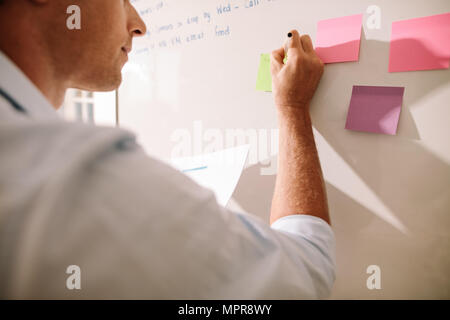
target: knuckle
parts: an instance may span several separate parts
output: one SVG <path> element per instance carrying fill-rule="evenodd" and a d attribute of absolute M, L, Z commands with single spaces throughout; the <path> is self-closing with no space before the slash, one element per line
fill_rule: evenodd
<path fill-rule="evenodd" d="M 322 73 L 324 69 L 324 66 L 321 60 L 315 57 L 307 57 L 305 58 L 305 62 L 303 65 L 304 70 L 308 72 L 309 73 Z"/>
<path fill-rule="evenodd" d="M 294 61 L 298 61 L 301 60 L 301 54 L 299 50 L 297 49 L 299 48 L 293 48 L 289 50 L 288 59 L 290 58 L 294 60 Z"/>
<path fill-rule="evenodd" d="M 317 69 L 320 74 L 322 74 L 324 71 L 324 65 L 321 61 L 318 65 Z"/>
<path fill-rule="evenodd" d="M 319 63 L 318 61 L 320 69 L 322 69 L 323 70 L 325 65 L 323 61 L 319 59 L 318 58 Z"/>
<path fill-rule="evenodd" d="M 291 54 L 289 57 L 288 55 L 288 59 L 291 59 L 293 62 L 298 63 L 300 60 L 300 56 L 298 54 L 295 53 Z"/>
<path fill-rule="evenodd" d="M 305 34 L 301 36 L 301 39 L 304 40 L 309 40 L 310 38 L 311 37 L 307 34 Z"/>
<path fill-rule="evenodd" d="M 323 69 L 324 68 L 324 64 L 321 60 L 317 60 L 317 63 L 318 67 Z"/>
<path fill-rule="evenodd" d="M 306 59 L 307 63 L 306 64 L 313 69 L 317 66 L 317 63 L 313 57 L 308 56 Z"/>
<path fill-rule="evenodd" d="M 318 68 L 321 69 L 325 68 L 324 67 L 324 64 L 320 58 L 316 57 L 313 60 L 314 65 Z"/>

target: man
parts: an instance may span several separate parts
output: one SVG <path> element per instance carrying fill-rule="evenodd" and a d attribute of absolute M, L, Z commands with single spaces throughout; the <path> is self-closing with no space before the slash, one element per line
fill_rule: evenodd
<path fill-rule="evenodd" d="M 67 88 L 101 91 L 117 89 L 121 82 L 121 70 L 131 49 L 133 37 L 145 34 L 145 25 L 128 0 L 1 0 L 0 11 L 0 294 L 3 298 L 145 298 L 173 299 L 188 298 L 242 299 L 323 298 L 329 296 L 335 277 L 334 235 L 330 225 L 325 189 L 309 116 L 309 105 L 323 72 L 323 64 L 315 53 L 309 37 L 292 30 L 287 64 L 283 65 L 284 49 L 275 50 L 272 55 L 271 70 L 280 131 L 279 168 L 272 204 L 270 226 L 254 217 L 230 211 L 218 205 L 212 192 L 202 188 L 174 169 L 146 155 L 128 131 L 68 123 L 59 118 L 55 111 L 62 103 Z M 80 6 L 82 14 L 82 30 L 70 30 L 66 27 L 67 7 L 75 3 Z"/>

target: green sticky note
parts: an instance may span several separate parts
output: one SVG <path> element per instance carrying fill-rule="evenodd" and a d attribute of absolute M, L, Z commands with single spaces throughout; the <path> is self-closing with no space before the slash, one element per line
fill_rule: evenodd
<path fill-rule="evenodd" d="M 262 91 L 271 92 L 272 90 L 272 80 L 270 70 L 270 54 L 261 54 L 259 67 L 256 84 L 256 90 L 258 91 Z"/>

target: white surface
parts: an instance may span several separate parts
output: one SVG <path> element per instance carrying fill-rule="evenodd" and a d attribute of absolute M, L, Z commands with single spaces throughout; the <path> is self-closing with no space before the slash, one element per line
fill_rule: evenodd
<path fill-rule="evenodd" d="M 270 130 L 277 127 L 271 94 L 254 91 L 259 55 L 282 46 L 287 31 L 294 27 L 312 36 L 314 42 L 317 22 L 322 19 L 364 13 L 362 41 L 359 62 L 327 65 L 323 79 L 312 105 L 313 124 L 327 186 L 331 217 L 337 240 L 337 279 L 332 298 L 450 298 L 450 149 L 448 139 L 450 135 L 450 92 L 449 88 L 450 70 L 388 73 L 390 26 L 393 21 L 450 12 L 449 0 L 422 1 L 418 0 L 384 1 L 365 0 L 327 1 L 308 1 L 290 0 L 260 1 L 260 5 L 250 9 L 234 10 L 228 14 L 216 15 L 216 7 L 227 2 L 202 0 L 193 2 L 166 0 L 162 8 L 144 16 L 152 34 L 133 43 L 136 51 L 177 35 L 206 32 L 203 40 L 175 47 L 155 50 L 131 56 L 124 74 L 124 82 L 119 92 L 120 120 L 122 126 L 134 130 L 149 153 L 161 158 L 169 158 L 180 143 L 178 132 L 187 133 L 191 155 L 200 154 L 206 149 L 232 147 L 226 140 L 229 129 L 241 128 L 250 132 L 248 136 L 255 139 L 251 133 L 257 131 L 256 141 L 242 141 L 251 144 L 249 163 L 233 196 L 233 204 L 266 219 L 269 214 L 275 175 L 261 175 L 262 164 L 250 161 L 256 153 L 260 161 L 274 153 Z M 405 86 L 405 95 L 397 137 L 348 131 L 344 127 L 352 88 L 354 84 Z M 205 11 L 211 12 L 211 22 L 158 33 L 154 29 L 196 15 L 202 16 Z M 381 290 L 368 290 L 366 285 L 368 265 L 378 265 L 381 269 Z M 367 9 L 372 4 L 381 8 L 381 29 L 367 29 Z M 230 27 L 230 36 L 216 37 L 214 31 L 216 25 L 222 28 Z M 159 1 L 134 1 L 140 10 L 155 6 Z"/>
<path fill-rule="evenodd" d="M 116 126 L 116 118 L 115 91 L 110 92 L 95 92 L 95 100 L 94 117 L 96 125 L 109 126 Z"/>
<path fill-rule="evenodd" d="M 234 148 L 230 148 L 225 150 L 193 157 L 176 158 L 171 160 L 171 164 L 176 168 L 183 172 L 190 177 L 200 185 L 213 191 L 219 204 L 226 206 L 234 191 L 241 175 L 247 158 L 249 146 L 245 145 Z"/>
<path fill-rule="evenodd" d="M 72 121 L 77 121 L 77 117 L 75 103 L 82 103 L 83 107 L 83 121 L 89 124 L 87 112 L 87 104 L 91 102 L 94 106 L 94 124 L 102 126 L 116 126 L 116 98 L 115 91 L 109 92 L 93 92 L 93 97 L 87 97 L 88 92 L 82 91 L 82 97 L 75 96 L 77 89 L 68 89 L 65 98 L 62 108 L 58 111 L 65 120 Z"/>

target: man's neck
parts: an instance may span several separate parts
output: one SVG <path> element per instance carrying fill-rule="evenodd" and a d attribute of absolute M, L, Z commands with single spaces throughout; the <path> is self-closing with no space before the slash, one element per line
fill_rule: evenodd
<path fill-rule="evenodd" d="M 56 77 L 50 61 L 39 54 L 30 50 L 28 54 L 24 55 L 22 53 L 24 49 L 13 49 L 0 47 L 0 48 L 22 71 L 30 80 L 43 94 L 55 109 L 58 109 L 62 104 L 64 100 L 66 89 L 65 83 Z M 15 53 L 19 52 L 19 54 Z"/>
<path fill-rule="evenodd" d="M 47 51 L 43 42 L 39 37 L 39 34 L 27 25 L 23 23 L 17 23 L 14 27 L 14 33 L 7 32 L 0 35 L 0 49 L 18 67 L 43 94 L 55 109 L 58 109 L 63 103 L 67 86 L 67 81 L 58 76 L 58 71 L 52 58 L 51 53 Z M 5 25 L 4 27 L 0 21 L 0 27 L 4 30 L 12 30 Z M 14 37 L 21 34 L 27 34 L 27 37 Z"/>

